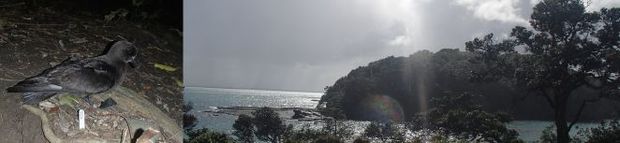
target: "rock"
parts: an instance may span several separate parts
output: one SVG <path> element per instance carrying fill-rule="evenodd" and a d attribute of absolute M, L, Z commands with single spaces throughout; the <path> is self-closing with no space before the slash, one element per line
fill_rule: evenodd
<path fill-rule="evenodd" d="M 39 108 L 40 106 L 42 110 L 43 109 L 46 112 L 58 112 L 59 108 L 59 107 L 52 103 L 47 101 L 43 101 L 45 102 L 40 102 L 39 104 Z"/>
<path fill-rule="evenodd" d="M 293 110 L 294 114 L 291 118 L 293 119 L 297 119 L 306 118 L 311 115 L 313 114 L 305 111 L 303 111 L 299 109 L 295 109 Z"/>
<path fill-rule="evenodd" d="M 170 110 L 167 104 L 163 104 L 163 109 L 167 111 L 168 112 Z"/>
<path fill-rule="evenodd" d="M 323 118 L 323 116 L 319 113 L 311 110 L 297 109 L 293 109 L 294 115 L 290 118 L 295 119 L 297 119 L 301 121 L 302 120 L 315 120 Z"/>
<path fill-rule="evenodd" d="M 160 133 L 161 132 L 152 128 L 149 128 L 141 134 L 136 140 L 136 143 L 152 143 L 156 142 L 159 137 Z"/>

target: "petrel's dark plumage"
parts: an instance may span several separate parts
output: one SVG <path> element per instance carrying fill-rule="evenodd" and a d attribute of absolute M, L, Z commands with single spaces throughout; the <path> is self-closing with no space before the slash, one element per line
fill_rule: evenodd
<path fill-rule="evenodd" d="M 99 56 L 83 59 L 72 57 L 65 60 L 61 63 L 55 66 L 45 70 L 41 73 L 35 76 L 26 79 L 7 89 L 8 92 L 23 92 L 23 102 L 27 104 L 35 104 L 41 101 L 49 98 L 58 93 L 66 92 L 70 93 L 74 93 L 82 95 L 89 95 L 104 92 L 119 85 L 122 81 L 124 77 L 124 73 L 135 66 L 135 58 L 137 55 L 137 49 L 129 41 L 118 41 L 113 43 L 105 53 Z"/>

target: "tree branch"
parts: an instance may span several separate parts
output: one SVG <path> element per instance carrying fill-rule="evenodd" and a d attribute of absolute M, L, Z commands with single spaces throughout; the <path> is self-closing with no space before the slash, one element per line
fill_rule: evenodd
<path fill-rule="evenodd" d="M 599 76 L 598 78 L 594 76 L 591 73 L 590 75 L 591 79 L 589 79 L 586 75 L 585 80 L 584 82 L 583 80 L 583 84 L 587 86 L 589 88 L 595 89 L 598 90 L 602 89 L 604 87 L 604 83 L 606 82 L 600 80 L 602 80 Z M 602 82 L 598 84 L 594 83 L 591 82 L 593 82 Z M 604 77 L 608 77 L 606 72 L 604 76 Z"/>
<path fill-rule="evenodd" d="M 542 91 L 543 95 L 553 110 L 554 109 L 556 108 L 555 105 L 555 104 L 549 95 L 544 91 Z"/>
<path fill-rule="evenodd" d="M 584 110 L 586 104 L 598 101 L 601 98 L 596 98 L 598 99 L 591 99 L 582 101 L 582 102 L 579 108 L 576 116 L 572 122 L 570 124 L 568 128 L 568 130 L 572 130 L 570 129 L 578 122 L 583 111 L 583 108 Z"/>

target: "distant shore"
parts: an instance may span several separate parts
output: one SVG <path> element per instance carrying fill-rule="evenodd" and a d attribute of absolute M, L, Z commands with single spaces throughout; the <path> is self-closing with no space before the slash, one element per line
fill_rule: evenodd
<path fill-rule="evenodd" d="M 279 112 L 281 116 L 285 119 L 295 119 L 300 121 L 304 121 L 321 120 L 328 119 L 331 117 L 326 117 L 320 114 L 317 109 L 311 108 L 288 107 L 279 108 L 269 107 L 278 112 Z M 254 111 L 263 107 L 240 106 L 228 106 L 226 107 L 210 107 L 211 109 L 200 111 L 202 112 L 216 116 L 223 114 L 237 116 L 244 114 L 249 115 Z M 297 118 L 292 117 L 296 115 L 301 116 Z M 287 113 L 289 114 L 282 114 Z M 303 114 L 305 115 L 298 115 Z"/>
<path fill-rule="evenodd" d="M 185 88 L 205 89 L 217 89 L 234 90 L 250 90 L 267 91 L 277 91 L 292 92 L 296 92 L 313 93 L 323 93 L 323 91 L 305 90 L 300 90 L 282 89 L 277 89 L 259 88 L 243 88 L 225 87 L 209 87 L 191 86 L 187 86 Z"/>

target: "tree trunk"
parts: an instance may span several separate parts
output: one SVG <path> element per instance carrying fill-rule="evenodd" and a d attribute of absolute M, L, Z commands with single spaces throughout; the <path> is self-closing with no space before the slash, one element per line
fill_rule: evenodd
<path fill-rule="evenodd" d="M 556 97 L 555 118 L 556 131 L 556 135 L 558 143 L 568 143 L 570 139 L 569 138 L 569 129 L 567 123 L 567 118 L 566 114 L 567 110 L 567 99 L 565 96 L 559 95 L 557 96 Z"/>

